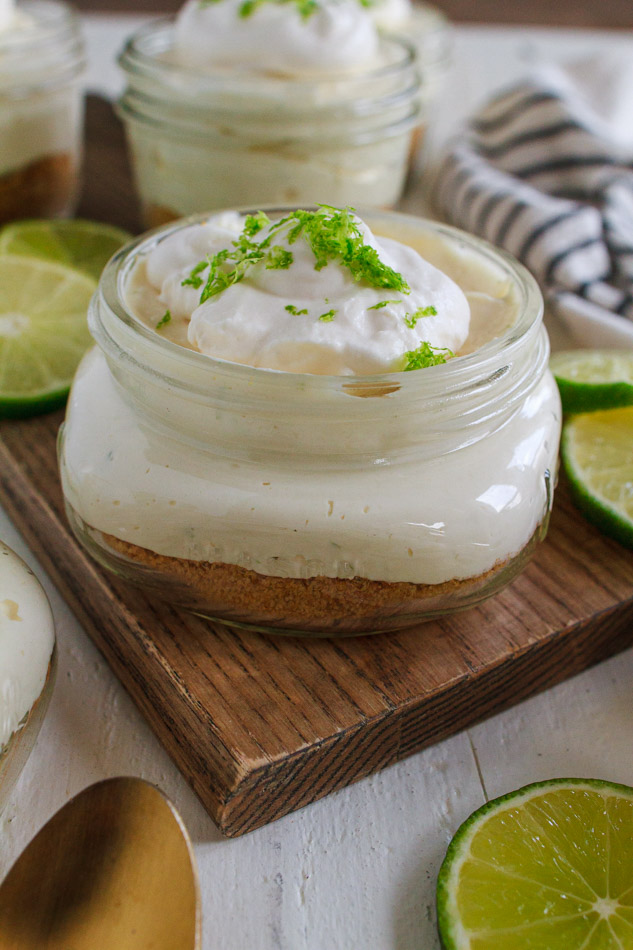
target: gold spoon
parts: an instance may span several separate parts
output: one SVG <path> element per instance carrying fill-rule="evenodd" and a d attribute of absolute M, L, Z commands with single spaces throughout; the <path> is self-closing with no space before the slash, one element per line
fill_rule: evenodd
<path fill-rule="evenodd" d="M 41 830 L 19 858 L 0 887 L 0 950 L 199 950 L 201 929 L 199 890 L 193 850 L 184 825 L 171 803 L 153 786 L 137 778 L 114 778 L 94 784 L 71 800 Z"/>

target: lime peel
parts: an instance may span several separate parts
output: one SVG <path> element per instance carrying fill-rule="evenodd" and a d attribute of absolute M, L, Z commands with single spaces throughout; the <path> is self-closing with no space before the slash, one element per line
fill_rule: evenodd
<path fill-rule="evenodd" d="M 63 404 L 79 360 L 91 342 L 86 315 L 89 302 L 96 286 L 94 279 L 68 267 L 38 259 L 6 254 L 0 256 L 0 284 L 3 290 L 0 306 L 0 417 L 22 417 L 53 409 Z"/>
<path fill-rule="evenodd" d="M 556 353 L 551 357 L 550 367 L 559 388 L 564 412 L 571 414 L 633 405 L 633 351 L 619 350 L 576 350 Z"/>
<path fill-rule="evenodd" d="M 611 935 L 633 927 L 633 788 L 601 780 L 573 778 L 536 782 L 485 804 L 460 826 L 450 845 L 440 871 L 437 888 L 438 927 L 444 950 L 528 950 L 537 946 L 563 950 L 582 945 L 585 950 L 621 946 Z"/>
<path fill-rule="evenodd" d="M 130 240 L 131 236 L 128 232 L 110 225 L 81 219 L 35 219 L 15 222 L 5 226 L 0 232 L 0 254 L 15 254 L 42 259 L 71 267 L 97 280 L 109 259 L 119 248 Z"/>
<path fill-rule="evenodd" d="M 561 454 L 574 502 L 592 524 L 625 546 L 633 548 L 633 406 L 577 415 L 570 419 L 563 430 Z"/>

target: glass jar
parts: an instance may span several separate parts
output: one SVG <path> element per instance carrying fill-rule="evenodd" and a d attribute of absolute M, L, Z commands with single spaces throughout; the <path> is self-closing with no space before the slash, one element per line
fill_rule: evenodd
<path fill-rule="evenodd" d="M 158 595 L 212 618 L 279 633 L 322 635 L 366 633 L 397 628 L 477 603 L 500 589 L 520 571 L 548 526 L 560 428 L 560 401 L 548 364 L 549 345 L 542 323 L 542 300 L 535 281 L 522 266 L 480 240 L 443 225 L 393 213 L 367 212 L 362 216 L 375 233 L 402 239 L 459 282 L 469 298 L 474 318 L 482 306 L 510 309 L 512 326 L 497 337 L 444 364 L 413 372 L 341 377 L 286 373 L 218 360 L 166 340 L 126 311 L 123 289 L 138 258 L 174 231 L 201 220 L 195 217 L 136 240 L 114 257 L 104 272 L 90 309 L 89 324 L 99 347 L 86 356 L 77 373 L 60 442 L 61 475 L 68 516 L 78 538 L 101 564 Z"/>
<path fill-rule="evenodd" d="M 414 47 L 396 37 L 382 38 L 384 65 L 367 72 L 314 79 L 191 70 L 168 60 L 173 41 L 173 19 L 145 26 L 129 40 L 118 60 L 126 73 L 127 87 L 117 107 L 125 125 L 146 225 L 152 227 L 193 212 L 262 203 L 314 204 L 321 201 L 340 206 L 392 207 L 398 200 L 404 187 L 409 157 L 425 120 L 426 101 L 422 95 Z"/>
<path fill-rule="evenodd" d="M 19 218 L 64 216 L 73 212 L 78 197 L 83 119 L 83 98 L 80 79 L 85 63 L 78 17 L 67 5 L 57 0 L 26 0 L 17 7 L 14 28 L 9 27 L 0 34 L 0 223 Z"/>
<path fill-rule="evenodd" d="M 56 666 L 55 634 L 52 614 L 44 590 L 26 564 L 4 544 L 0 541 L 0 813 L 4 807 L 11 791 L 33 747 L 47 708 L 54 682 Z"/>

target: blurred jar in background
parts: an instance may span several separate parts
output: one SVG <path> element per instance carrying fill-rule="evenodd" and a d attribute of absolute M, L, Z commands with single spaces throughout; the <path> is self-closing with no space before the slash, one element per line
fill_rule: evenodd
<path fill-rule="evenodd" d="M 118 107 L 125 124 L 146 224 L 150 227 L 196 211 L 270 203 L 314 204 L 322 201 L 338 206 L 393 207 L 402 194 L 411 158 L 425 126 L 433 82 L 430 76 L 446 55 L 445 44 L 437 44 L 437 62 L 421 63 L 417 48 L 406 29 L 407 38 L 376 27 L 373 9 L 355 0 L 331 0 L 252 4 L 243 0 L 189 1 L 177 17 L 154 23 L 132 36 L 119 58 L 128 83 Z"/>
<path fill-rule="evenodd" d="M 85 63 L 78 17 L 69 6 L 57 0 L 25 0 L 16 6 L 6 1 L 0 5 L 0 223 L 17 218 L 65 216 L 73 212 L 78 197 L 83 119 L 83 105 L 80 79 Z"/>

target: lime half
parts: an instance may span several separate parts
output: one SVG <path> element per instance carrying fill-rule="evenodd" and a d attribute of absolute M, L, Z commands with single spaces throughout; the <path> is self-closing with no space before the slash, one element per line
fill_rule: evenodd
<path fill-rule="evenodd" d="M 558 353 L 551 357 L 550 366 L 559 387 L 564 413 L 576 413 L 633 405 L 633 351 L 617 350 L 578 350 Z"/>
<path fill-rule="evenodd" d="M 633 407 L 621 408 L 583 414 L 571 418 L 564 428 L 561 446 L 561 455 L 575 502 L 590 521 L 607 534 L 629 547 L 633 547 Z"/>
<path fill-rule="evenodd" d="M 98 280 L 105 265 L 113 254 L 132 237 L 127 232 L 111 226 L 91 221 L 58 219 L 60 220 L 28 220 L 7 225 L 0 233 L 0 254 L 7 253 L 39 258 L 76 268 Z"/>
<path fill-rule="evenodd" d="M 63 403 L 79 360 L 92 341 L 86 324 L 87 308 L 96 285 L 93 279 L 70 268 L 32 258 L 6 255 L 0 257 L 0 416 L 9 417 L 23 416 L 53 409 Z"/>
<path fill-rule="evenodd" d="M 629 950 L 633 947 L 633 788 L 597 780 L 558 779 L 528 786 L 483 805 L 459 829 L 451 843 L 439 875 L 437 891 L 438 923 L 441 939 L 446 950 Z"/>

